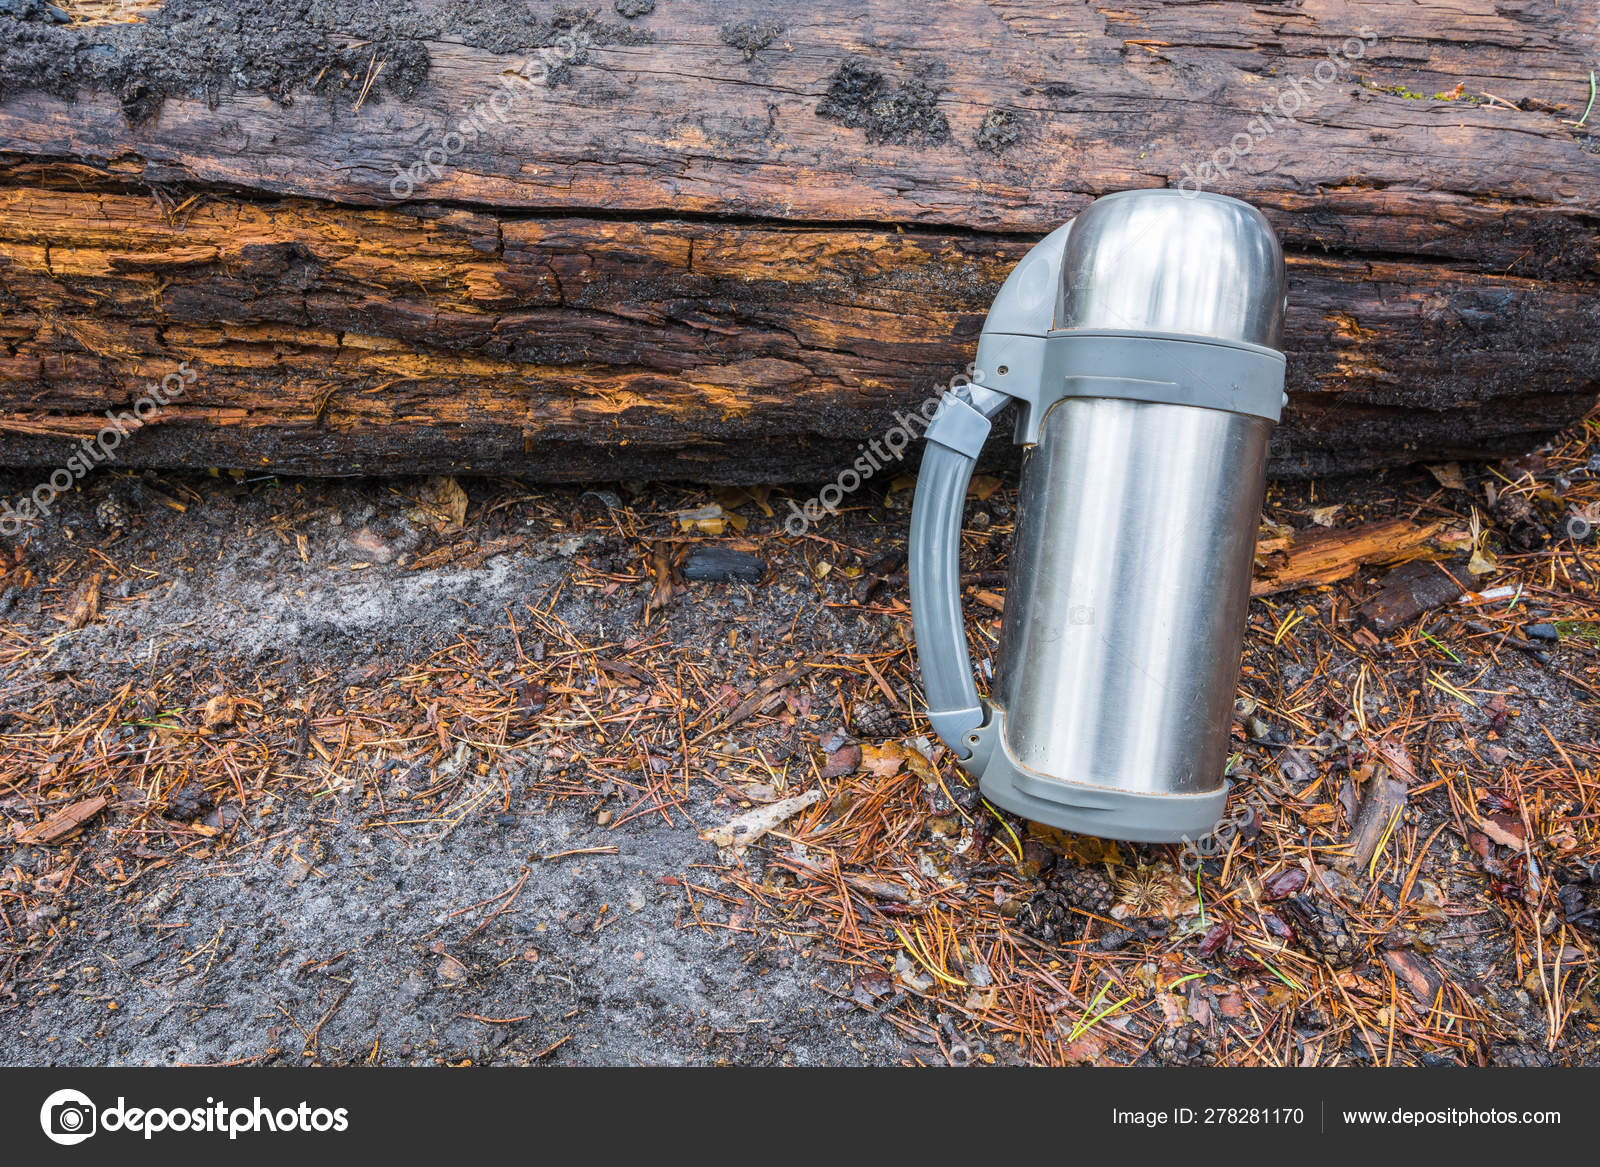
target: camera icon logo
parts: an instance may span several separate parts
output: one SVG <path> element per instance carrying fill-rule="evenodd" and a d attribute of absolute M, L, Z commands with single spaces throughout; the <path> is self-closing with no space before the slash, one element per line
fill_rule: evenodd
<path fill-rule="evenodd" d="M 77 1090 L 63 1089 L 50 1094 L 41 1107 L 40 1122 L 45 1135 L 59 1145 L 76 1145 L 93 1136 L 97 1129 L 97 1107 L 87 1096 Z"/>

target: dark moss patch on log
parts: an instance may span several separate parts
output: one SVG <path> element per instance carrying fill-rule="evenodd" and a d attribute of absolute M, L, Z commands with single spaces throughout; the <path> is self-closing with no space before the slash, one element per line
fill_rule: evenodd
<path fill-rule="evenodd" d="M 570 63 L 581 64 L 587 60 L 587 47 L 617 44 L 633 45 L 650 43 L 656 38 L 648 30 L 597 19 L 594 9 L 566 6 L 557 7 L 547 19 L 520 7 L 513 15 L 498 6 L 481 4 L 476 0 L 455 0 L 439 18 L 433 31 L 435 37 L 446 33 L 466 44 L 498 54 L 530 53 L 540 49 L 564 47 L 567 38 L 574 38 L 581 47 Z"/>
<path fill-rule="evenodd" d="M 975 143 L 979 148 L 998 155 L 1017 143 L 1022 135 L 1021 123 L 1016 113 L 1010 110 L 997 108 L 989 111 L 985 116 L 975 138 Z"/>
<path fill-rule="evenodd" d="M 758 53 L 768 47 L 785 29 L 781 23 L 759 20 L 724 23 L 719 30 L 719 39 L 723 44 L 742 52 L 746 61 L 752 61 Z"/>
<path fill-rule="evenodd" d="M 939 91 L 922 78 L 914 77 L 903 80 L 892 91 L 884 75 L 858 57 L 844 61 L 829 79 L 829 90 L 817 106 L 818 116 L 855 128 L 865 129 L 869 141 L 891 144 L 939 144 L 950 140 L 948 119 L 938 106 Z"/>
<path fill-rule="evenodd" d="M 287 105 L 297 91 L 355 98 L 365 89 L 409 97 L 427 77 L 430 59 L 423 41 L 437 25 L 438 16 L 421 17 L 412 7 L 373 0 L 318 0 L 290 8 L 254 0 L 171 0 L 143 21 L 103 25 L 57 25 L 1 18 L 0 94 L 38 88 L 69 97 L 84 87 L 117 93 L 131 121 L 148 119 L 164 96 L 215 97 L 239 89 L 266 93 Z"/>
<path fill-rule="evenodd" d="M 531 53 L 541 49 L 564 49 L 547 71 L 549 84 L 561 84 L 595 45 L 648 43 L 655 38 L 649 31 L 598 19 L 591 9 L 559 6 L 548 16 L 457 0 L 441 8 L 376 0 L 318 0 L 287 6 L 264 0 L 170 0 L 139 22 L 65 25 L 0 13 L 0 98 L 17 91 L 41 90 L 69 97 L 84 89 L 115 93 L 131 123 L 149 121 L 167 96 L 203 97 L 214 102 L 223 94 L 240 90 L 264 93 L 289 106 L 297 92 L 326 96 L 346 105 L 387 94 L 403 99 L 413 96 L 428 78 L 431 62 L 427 42 L 445 37 L 498 54 Z"/>

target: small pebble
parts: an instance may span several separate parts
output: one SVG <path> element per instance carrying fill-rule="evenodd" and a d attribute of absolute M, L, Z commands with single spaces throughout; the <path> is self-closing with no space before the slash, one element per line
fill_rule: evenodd
<path fill-rule="evenodd" d="M 1528 638 L 1549 641 L 1558 641 L 1560 637 L 1558 631 L 1554 625 L 1546 623 L 1524 625 L 1524 633 Z"/>

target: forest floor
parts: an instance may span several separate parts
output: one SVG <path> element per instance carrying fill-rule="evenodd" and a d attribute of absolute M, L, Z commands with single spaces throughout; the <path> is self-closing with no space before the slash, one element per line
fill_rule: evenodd
<path fill-rule="evenodd" d="M 1229 824 L 1201 848 L 1122 846 L 1048 831 L 993 811 L 930 737 L 915 671 L 903 564 L 910 490 L 862 493 L 806 536 L 785 533 L 788 493 L 613 484 L 585 492 L 496 480 L 336 480 L 104 473 L 60 499 L 45 523 L 0 545 L 0 1039 L 10 1064 L 1063 1064 L 1595 1064 L 1600 792 L 1595 700 L 1600 679 L 1600 565 L 1585 516 L 1600 518 L 1600 426 L 1593 422 L 1547 450 L 1500 466 L 1452 466 L 1269 489 L 1237 714 Z M 971 647 L 987 663 L 1002 606 L 1015 480 L 980 478 L 968 503 L 964 549 Z M 694 579 L 728 563 L 758 572 L 755 580 Z M 0 478 L 0 498 L 31 490 L 31 476 Z"/>

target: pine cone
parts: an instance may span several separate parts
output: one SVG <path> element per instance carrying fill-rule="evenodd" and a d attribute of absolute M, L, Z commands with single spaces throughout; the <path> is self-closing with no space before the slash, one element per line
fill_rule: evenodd
<path fill-rule="evenodd" d="M 119 538 L 127 533 L 131 527 L 131 515 L 125 505 L 115 498 L 109 497 L 100 501 L 95 508 L 94 515 L 97 525 L 113 539 Z"/>
<path fill-rule="evenodd" d="M 1115 884 L 1097 868 L 1074 864 L 1063 857 L 1017 916 L 1019 925 L 1025 933 L 1048 943 L 1069 941 L 1081 935 L 1088 915 L 1104 915 L 1116 900 Z"/>
<path fill-rule="evenodd" d="M 865 737 L 888 737 L 893 735 L 898 727 L 898 718 L 882 705 L 870 702 L 860 702 L 854 706 L 852 721 L 855 729 Z"/>
<path fill-rule="evenodd" d="M 1288 901 L 1286 906 L 1295 920 L 1297 934 L 1307 952 L 1334 968 L 1350 967 L 1365 956 L 1365 946 L 1352 933 L 1342 912 L 1331 904 L 1303 895 L 1297 895 Z"/>
<path fill-rule="evenodd" d="M 1151 1046 L 1151 1053 L 1160 1061 L 1167 1064 L 1186 1064 L 1204 1052 L 1203 1036 L 1197 1024 L 1187 1023 L 1162 1029 Z"/>
<path fill-rule="evenodd" d="M 1541 1068 L 1553 1066 L 1552 1060 L 1546 1051 L 1533 1046 L 1514 1043 L 1501 1043 L 1492 1047 L 1490 1055 L 1491 1065 L 1515 1068 Z"/>
<path fill-rule="evenodd" d="M 1016 916 L 1017 925 L 1026 934 L 1046 944 L 1059 944 L 1075 939 L 1081 934 L 1083 918 L 1075 912 L 1052 882 L 1048 883 L 1031 897 Z"/>
<path fill-rule="evenodd" d="M 1527 551 L 1536 550 L 1550 540 L 1549 531 L 1541 521 L 1538 512 L 1529 500 L 1519 495 L 1502 493 L 1498 497 L 1490 512 L 1505 532 L 1509 543 L 1517 550 Z"/>
<path fill-rule="evenodd" d="M 1058 866 L 1051 880 L 1066 900 L 1081 912 L 1104 916 L 1117 901 L 1117 890 L 1112 880 L 1099 868 L 1062 863 Z"/>
<path fill-rule="evenodd" d="M 170 792 L 167 801 L 167 814 L 170 819 L 187 822 L 199 818 L 215 805 L 211 796 L 199 782 L 191 780 Z"/>

